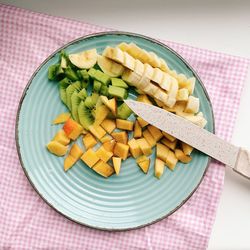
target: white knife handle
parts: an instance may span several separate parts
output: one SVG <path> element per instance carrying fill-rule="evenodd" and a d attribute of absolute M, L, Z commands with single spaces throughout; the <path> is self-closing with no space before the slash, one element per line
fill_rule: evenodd
<path fill-rule="evenodd" d="M 236 163 L 233 169 L 235 171 L 245 177 L 250 179 L 250 151 L 248 151 L 242 148 L 240 148 L 237 159 Z"/>

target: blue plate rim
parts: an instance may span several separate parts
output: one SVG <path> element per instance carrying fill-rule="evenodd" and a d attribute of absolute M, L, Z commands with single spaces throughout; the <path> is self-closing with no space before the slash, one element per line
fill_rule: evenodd
<path fill-rule="evenodd" d="M 194 75 L 198 80 L 202 88 L 207 99 L 208 103 L 210 107 L 212 119 L 212 133 L 215 133 L 215 125 L 214 114 L 212 105 L 211 100 L 207 91 L 201 79 L 197 73 L 187 61 L 177 52 L 171 48 L 167 45 L 153 38 L 140 34 L 131 32 L 121 31 L 107 31 L 101 32 L 93 33 L 79 37 L 65 44 L 56 50 L 47 57 L 37 68 L 32 75 L 24 89 L 21 98 L 20 98 L 16 115 L 15 131 L 15 135 L 16 147 L 18 155 L 19 161 L 24 172 L 26 177 L 33 188 L 42 199 L 52 208 L 57 212 L 69 220 L 83 226 L 104 231 L 109 231 L 113 232 L 118 231 L 126 231 L 138 229 L 145 227 L 158 222 L 166 218 L 175 212 L 187 202 L 198 188 L 204 178 L 209 166 L 211 162 L 211 157 L 208 156 L 208 162 L 206 166 L 205 170 L 200 180 L 197 185 L 189 195 L 177 206 L 172 210 L 165 215 L 157 219 L 141 225 L 135 227 L 131 227 L 119 229 L 106 228 L 102 227 L 93 226 L 86 223 L 81 222 L 74 219 L 60 211 L 57 207 L 50 203 L 36 187 L 32 181 L 26 168 L 22 160 L 19 141 L 19 119 L 23 101 L 24 101 L 27 92 L 33 80 L 42 67 L 52 58 L 59 52 L 69 46 L 77 43 L 83 40 L 96 37 L 108 35 L 126 35 L 132 37 L 136 37 L 144 39 L 161 46 L 168 50 L 177 56 L 187 67 Z"/>

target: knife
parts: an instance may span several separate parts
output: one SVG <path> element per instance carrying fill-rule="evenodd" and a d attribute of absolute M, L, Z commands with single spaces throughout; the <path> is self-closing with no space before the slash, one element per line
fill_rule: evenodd
<path fill-rule="evenodd" d="M 130 108 L 135 113 L 143 119 L 154 126 L 167 133 L 188 144 L 202 152 L 223 163 L 230 167 L 235 171 L 245 177 L 250 179 L 250 152 L 240 147 L 235 146 L 225 141 L 218 137 L 214 134 L 200 127 L 185 119 L 165 110 L 149 104 L 144 103 L 131 100 L 125 100 L 125 102 Z"/>

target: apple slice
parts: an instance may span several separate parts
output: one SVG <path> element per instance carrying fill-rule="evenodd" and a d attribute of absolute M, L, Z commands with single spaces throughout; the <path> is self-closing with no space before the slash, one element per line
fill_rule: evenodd
<path fill-rule="evenodd" d="M 113 115 L 116 115 L 117 111 L 117 106 L 115 98 L 110 99 L 110 100 L 105 96 L 100 96 L 101 100 L 103 103 L 105 105 L 110 109 Z"/>

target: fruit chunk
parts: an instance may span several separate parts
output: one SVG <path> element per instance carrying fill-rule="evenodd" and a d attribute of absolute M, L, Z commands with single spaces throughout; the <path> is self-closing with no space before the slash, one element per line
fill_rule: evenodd
<path fill-rule="evenodd" d="M 78 107 L 78 114 L 80 123 L 84 128 L 88 130 L 90 125 L 92 125 L 94 121 L 94 119 L 90 111 L 86 106 L 85 108 L 85 105 L 83 101 L 82 100 Z"/>
<path fill-rule="evenodd" d="M 99 66 L 103 72 L 111 77 L 120 77 L 124 70 L 124 67 L 120 64 L 119 64 L 108 58 L 100 55 L 98 55 L 97 62 Z"/>
<path fill-rule="evenodd" d="M 110 100 L 105 96 L 100 96 L 101 100 L 102 101 L 104 105 L 106 105 L 109 110 L 111 110 L 112 114 L 115 115 L 116 115 L 117 110 L 117 106 L 115 98 L 110 99 Z"/>
<path fill-rule="evenodd" d="M 91 68 L 88 72 L 89 76 L 98 81 L 104 84 L 105 85 L 107 85 L 110 81 L 110 77 L 106 74 L 99 70 L 97 70 L 93 68 Z"/>
<path fill-rule="evenodd" d="M 156 148 L 156 152 L 157 158 L 161 159 L 162 161 L 166 162 L 167 157 L 169 150 L 169 148 L 168 148 L 162 144 L 158 143 L 157 142 Z"/>
<path fill-rule="evenodd" d="M 130 140 L 129 139 L 128 143 L 130 151 L 130 152 L 134 158 L 136 158 L 142 154 L 142 152 L 136 140 L 134 138 Z"/>
<path fill-rule="evenodd" d="M 122 79 L 116 78 L 111 78 L 111 83 L 114 87 L 115 86 L 127 89 L 128 87 L 128 86 Z"/>
<path fill-rule="evenodd" d="M 190 113 L 197 113 L 199 110 L 199 98 L 197 98 L 193 96 L 189 96 L 186 107 L 185 112 Z"/>
<path fill-rule="evenodd" d="M 168 147 L 169 148 L 173 150 L 176 148 L 177 140 L 176 140 L 172 142 L 165 138 L 164 137 L 161 141 L 161 143 L 162 143 Z"/>
<path fill-rule="evenodd" d="M 62 129 L 60 129 L 56 134 L 53 139 L 53 141 L 57 141 L 57 142 L 61 143 L 61 144 L 66 146 L 67 145 L 70 143 L 70 140 L 67 136 L 64 130 Z"/>
<path fill-rule="evenodd" d="M 167 139 L 172 142 L 176 140 L 177 139 L 173 136 L 172 136 L 169 134 L 163 131 L 162 132 L 163 136 Z"/>
<path fill-rule="evenodd" d="M 125 120 L 132 114 L 132 110 L 130 109 L 126 103 L 123 103 L 118 107 L 117 112 L 117 118 L 123 119 Z"/>
<path fill-rule="evenodd" d="M 121 64 L 125 63 L 124 62 L 124 55 L 122 51 L 118 48 L 114 48 L 107 46 L 103 52 L 103 54 L 102 55 L 111 59 Z"/>
<path fill-rule="evenodd" d="M 115 144 L 114 151 L 114 155 L 119 157 L 123 159 L 124 161 L 127 158 L 129 150 L 129 146 L 125 144 L 118 142 Z"/>
<path fill-rule="evenodd" d="M 140 102 L 141 102 L 149 104 L 153 105 L 151 104 L 153 103 L 149 100 L 147 95 L 139 95 L 136 100 Z"/>
<path fill-rule="evenodd" d="M 99 105 L 101 106 L 96 107 L 95 114 L 95 118 L 94 125 L 100 125 L 106 118 L 109 113 L 109 109 L 104 105 Z"/>
<path fill-rule="evenodd" d="M 154 165 L 155 169 L 155 175 L 159 180 L 160 178 L 163 174 L 165 169 L 165 164 L 161 159 L 157 158 L 155 160 L 155 167 Z"/>
<path fill-rule="evenodd" d="M 94 80 L 93 85 L 93 91 L 99 93 L 101 89 L 102 85 L 102 83 L 96 80 Z"/>
<path fill-rule="evenodd" d="M 76 89 L 73 94 L 71 96 L 71 112 L 72 116 L 75 121 L 79 122 L 78 109 L 79 103 L 80 105 L 81 100 L 78 95 L 78 91 Z"/>
<path fill-rule="evenodd" d="M 146 130 L 145 130 L 142 132 L 143 136 L 151 147 L 154 147 L 156 145 L 156 141 L 151 134 L 147 128 Z"/>
<path fill-rule="evenodd" d="M 187 101 L 188 99 L 189 93 L 188 89 L 184 88 L 180 89 L 179 88 L 176 99 L 178 101 Z"/>
<path fill-rule="evenodd" d="M 96 152 L 96 154 L 99 158 L 100 159 L 105 162 L 106 162 L 112 157 L 113 153 L 109 151 L 107 151 L 102 145 Z"/>
<path fill-rule="evenodd" d="M 133 130 L 133 122 L 131 121 L 120 119 L 116 119 L 116 126 L 119 130 L 120 129 L 131 131 Z"/>
<path fill-rule="evenodd" d="M 107 177 L 111 176 L 114 172 L 114 168 L 107 163 L 102 161 L 103 160 L 99 160 L 94 166 L 92 169 L 96 172 L 102 176 L 107 178 Z"/>
<path fill-rule="evenodd" d="M 138 121 L 136 119 L 135 123 L 133 137 L 136 138 L 140 138 L 142 135 L 142 130 L 140 126 Z"/>
<path fill-rule="evenodd" d="M 111 141 L 113 139 L 110 135 L 106 135 L 100 139 L 100 142 L 104 143 L 108 141 Z"/>
<path fill-rule="evenodd" d="M 52 153 L 58 156 L 62 156 L 66 154 L 67 152 L 68 146 L 66 146 L 62 144 L 57 141 L 50 141 L 47 145 L 47 149 Z"/>
<path fill-rule="evenodd" d="M 150 163 L 150 159 L 146 157 L 146 159 L 144 156 L 140 156 L 142 157 L 139 157 L 136 161 L 139 166 L 144 173 L 147 174 L 147 173 L 149 169 Z"/>
<path fill-rule="evenodd" d="M 110 85 L 108 88 L 108 92 L 110 96 L 112 96 L 122 99 L 126 99 L 127 95 L 127 93 L 126 89 L 119 87 Z"/>
<path fill-rule="evenodd" d="M 111 141 L 104 142 L 102 146 L 108 151 L 113 152 L 114 147 L 116 143 L 115 140 L 111 140 Z"/>
<path fill-rule="evenodd" d="M 91 133 L 87 133 L 84 137 L 83 135 L 83 143 L 86 149 L 92 148 L 93 146 L 97 144 L 97 141 Z"/>
<path fill-rule="evenodd" d="M 96 64 L 97 60 L 97 53 L 96 49 L 90 49 L 92 50 L 87 50 L 79 53 L 73 54 L 69 54 L 69 56 L 68 57 L 71 63 L 79 68 L 84 69 L 88 69 L 92 67 Z"/>
<path fill-rule="evenodd" d="M 114 168 L 116 175 L 119 175 L 120 170 L 121 166 L 121 160 L 123 160 L 119 157 L 112 157 L 112 160 Z"/>
<path fill-rule="evenodd" d="M 178 161 L 178 160 L 175 155 L 174 152 L 173 153 L 170 149 L 168 152 L 166 161 L 165 161 L 168 168 L 172 170 L 174 170 L 175 167 Z"/>
<path fill-rule="evenodd" d="M 189 156 L 185 155 L 183 151 L 179 149 L 175 149 L 175 155 L 177 159 L 183 163 L 188 163 L 193 159 Z"/>
<path fill-rule="evenodd" d="M 87 92 L 85 88 L 83 89 L 78 93 L 78 97 L 82 100 L 85 100 L 87 96 Z"/>
<path fill-rule="evenodd" d="M 101 139 L 106 133 L 106 131 L 99 125 L 91 125 L 90 127 L 89 125 L 89 130 L 96 138 Z"/>
<path fill-rule="evenodd" d="M 137 117 L 137 119 L 139 123 L 139 124 L 141 127 L 142 128 L 148 125 L 149 123 L 144 120 L 140 117 Z"/>
<path fill-rule="evenodd" d="M 120 142 L 124 144 L 127 144 L 128 140 L 128 136 L 126 132 L 124 131 L 120 131 L 122 132 L 115 132 L 111 133 L 111 136 L 118 142 Z"/>
<path fill-rule="evenodd" d="M 104 128 L 107 132 L 108 133 L 110 134 L 116 127 L 116 124 L 114 120 L 106 119 L 100 124 L 102 128 Z"/>
<path fill-rule="evenodd" d="M 137 163 L 145 161 L 147 161 L 148 157 L 144 155 L 141 156 L 136 159 L 136 161 Z"/>
<path fill-rule="evenodd" d="M 81 133 L 83 129 L 82 126 L 72 119 L 71 118 L 67 120 L 63 127 L 63 129 L 68 137 L 73 140 L 77 139 Z"/>
<path fill-rule="evenodd" d="M 81 159 L 85 164 L 91 168 L 96 164 L 97 161 L 98 163 L 99 158 L 93 150 L 91 147 L 90 149 L 89 149 L 82 155 Z"/>
<path fill-rule="evenodd" d="M 138 143 L 140 148 L 144 155 L 150 155 L 152 152 L 152 150 L 150 146 L 146 140 L 145 138 L 139 138 L 141 139 L 137 139 L 137 143 Z"/>
<path fill-rule="evenodd" d="M 190 155 L 193 150 L 193 147 L 183 142 L 181 142 L 181 146 L 183 151 L 185 155 Z"/>
<path fill-rule="evenodd" d="M 163 136 L 160 130 L 154 126 L 153 125 L 149 125 L 147 128 L 153 137 L 156 141 L 159 141 L 162 137 Z"/>
<path fill-rule="evenodd" d="M 64 113 L 62 113 L 57 116 L 53 121 L 52 123 L 54 124 L 58 124 L 66 122 L 70 117 L 70 113 L 66 112 Z"/>
<path fill-rule="evenodd" d="M 73 145 L 70 150 L 68 155 L 65 159 L 64 164 L 64 170 L 66 171 L 72 167 L 79 159 L 82 156 L 83 152 L 80 147 L 76 144 L 73 144 Z"/>

